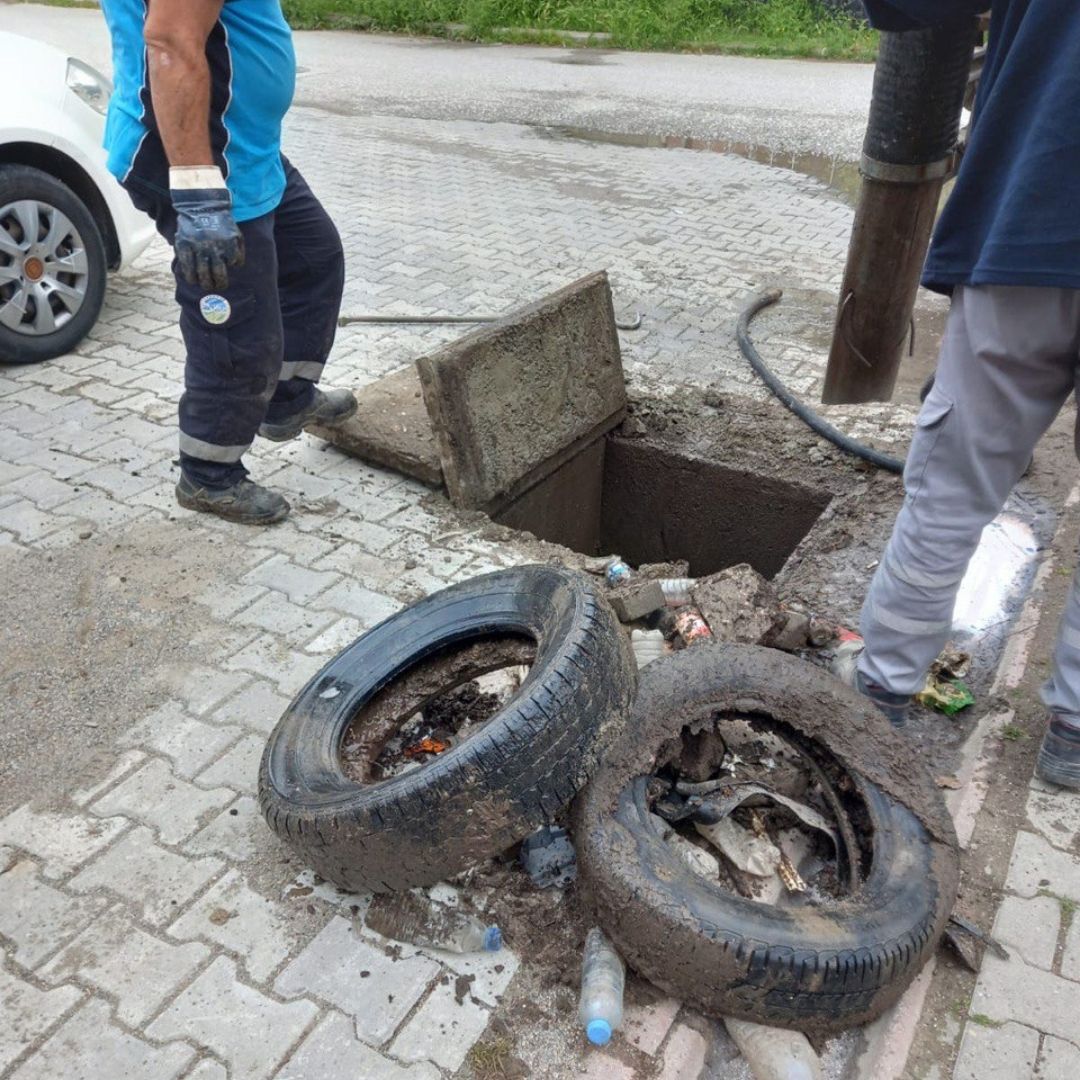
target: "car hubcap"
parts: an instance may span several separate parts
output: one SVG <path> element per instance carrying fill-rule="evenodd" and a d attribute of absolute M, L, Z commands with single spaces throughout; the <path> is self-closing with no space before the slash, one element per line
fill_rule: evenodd
<path fill-rule="evenodd" d="M 54 333 L 72 319 L 85 302 L 89 282 L 88 261 L 82 237 L 67 216 L 51 205 L 34 200 L 22 200 L 0 207 L 0 326 L 22 334 L 38 336 Z"/>

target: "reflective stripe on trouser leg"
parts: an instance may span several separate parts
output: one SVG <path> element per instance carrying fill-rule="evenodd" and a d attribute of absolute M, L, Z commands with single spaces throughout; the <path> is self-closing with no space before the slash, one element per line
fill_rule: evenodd
<path fill-rule="evenodd" d="M 911 694 L 921 690 L 927 670 L 948 639 L 957 591 L 984 527 L 996 516 L 1027 463 L 1037 441 L 1055 417 L 1071 388 L 1080 320 L 1080 304 L 1073 290 L 983 287 L 956 288 L 934 386 L 920 413 L 904 473 L 906 498 L 863 608 L 861 627 L 866 646 L 858 665 L 864 676 L 894 693 Z"/>
<path fill-rule="evenodd" d="M 313 396 L 313 384 L 320 380 L 335 338 L 344 282 L 344 254 L 336 227 L 299 172 L 285 159 L 286 190 L 275 214 L 274 236 L 279 260 L 278 289 L 283 331 L 284 357 L 278 383 L 265 418 L 273 422 L 281 422 L 306 407 Z"/>
<path fill-rule="evenodd" d="M 282 333 L 277 291 L 277 263 L 273 237 L 273 213 L 240 224 L 247 250 L 244 266 L 230 268 L 228 288 L 212 293 L 178 278 L 177 298 L 181 306 L 180 324 L 187 349 L 184 393 L 180 400 L 181 469 L 191 481 L 206 487 L 227 487 L 246 476 L 240 457 L 250 447 L 274 389 L 282 361 Z"/>
<path fill-rule="evenodd" d="M 1042 688 L 1042 698 L 1049 710 L 1062 716 L 1064 720 L 1080 727 L 1080 572 L 1074 578 L 1060 628 L 1054 654 L 1051 675 Z"/>

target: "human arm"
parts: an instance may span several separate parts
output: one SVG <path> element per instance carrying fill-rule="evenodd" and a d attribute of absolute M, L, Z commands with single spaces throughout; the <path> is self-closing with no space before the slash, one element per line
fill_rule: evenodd
<path fill-rule="evenodd" d="M 206 43 L 221 13 L 224 0 L 149 0 L 144 29 L 150 87 L 156 125 L 170 165 L 170 194 L 178 217 L 174 248 L 184 278 L 207 289 L 228 287 L 228 267 L 243 264 L 243 239 L 232 215 L 231 198 L 224 178 L 214 159 L 210 135 L 211 74 L 206 56 Z"/>

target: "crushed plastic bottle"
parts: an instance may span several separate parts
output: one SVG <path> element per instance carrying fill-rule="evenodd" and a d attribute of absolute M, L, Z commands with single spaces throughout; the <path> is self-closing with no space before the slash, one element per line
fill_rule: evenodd
<path fill-rule="evenodd" d="M 695 583 L 695 579 L 687 578 L 670 578 L 660 580 L 660 586 L 668 606 L 676 608 L 685 606 L 692 603 L 691 591 Z"/>
<path fill-rule="evenodd" d="M 630 580 L 634 573 L 632 568 L 624 561 L 620 558 L 616 557 L 609 562 L 605 571 L 605 577 L 609 586 L 616 586 L 624 583 Z"/>
<path fill-rule="evenodd" d="M 625 965 L 601 929 L 595 927 L 589 931 L 585 942 L 579 1011 L 579 1019 L 591 1044 L 601 1046 L 607 1044 L 613 1032 L 621 1026 L 623 1013 L 623 998 L 625 983 Z"/>
<path fill-rule="evenodd" d="M 636 629 L 631 632 L 631 644 L 637 665 L 639 669 L 667 654 L 668 650 L 664 635 L 660 630 L 640 630 Z"/>
<path fill-rule="evenodd" d="M 369 928 L 385 936 L 404 943 L 459 953 L 498 951 L 502 945 L 502 937 L 498 926 L 486 925 L 477 918 L 412 892 L 377 894 L 373 899 L 366 913 L 365 922 Z"/>
<path fill-rule="evenodd" d="M 732 1038 L 757 1080 L 822 1080 L 823 1074 L 820 1060 L 806 1036 L 802 1032 L 779 1029 L 746 1021 L 725 1017 L 724 1022 Z"/>

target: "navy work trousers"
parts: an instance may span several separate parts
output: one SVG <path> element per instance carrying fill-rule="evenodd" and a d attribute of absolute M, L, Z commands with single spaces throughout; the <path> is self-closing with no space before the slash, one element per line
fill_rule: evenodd
<path fill-rule="evenodd" d="M 336 227 L 299 172 L 284 158 L 287 187 L 276 210 L 240 224 L 246 255 L 244 266 L 229 268 L 229 287 L 218 292 L 185 282 L 173 260 L 181 329 L 186 348 L 185 389 L 179 404 L 180 458 L 182 472 L 197 485 L 220 489 L 236 483 L 248 474 L 241 461 L 263 421 L 280 422 L 308 407 L 334 341 L 344 282 L 344 255 Z M 135 205 L 152 216 L 160 233 L 172 245 L 177 219 L 167 192 L 134 176 L 125 182 Z"/>

